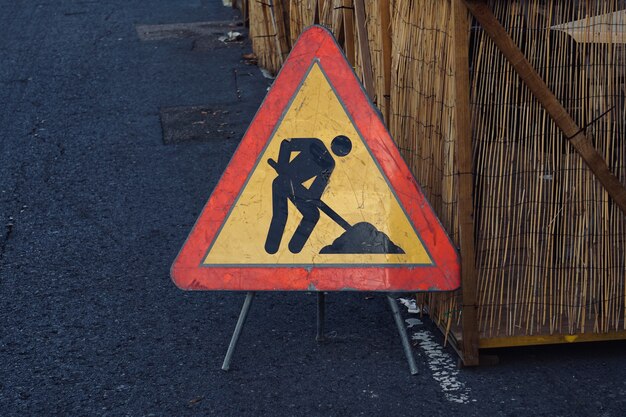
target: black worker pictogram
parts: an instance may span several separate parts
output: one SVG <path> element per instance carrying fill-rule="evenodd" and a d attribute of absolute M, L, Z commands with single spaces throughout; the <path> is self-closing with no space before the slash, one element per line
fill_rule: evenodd
<path fill-rule="evenodd" d="M 272 217 L 265 244 L 265 251 L 272 255 L 279 250 L 283 237 L 288 216 L 288 201 L 291 201 L 303 217 L 288 244 L 291 253 L 299 253 L 307 242 L 319 220 L 321 210 L 346 231 L 331 244 L 321 249 L 320 254 L 345 253 L 389 253 L 404 254 L 403 249 L 394 244 L 386 235 L 367 222 L 361 222 L 352 226 L 321 199 L 336 165 L 333 155 L 344 158 L 352 149 L 352 143 L 348 137 L 341 135 L 334 137 L 331 143 L 332 154 L 319 138 L 300 138 L 284 139 L 281 143 L 277 162 L 270 158 L 267 162 L 276 171 L 277 175 L 272 184 Z M 303 184 L 313 179 L 309 188 Z"/>

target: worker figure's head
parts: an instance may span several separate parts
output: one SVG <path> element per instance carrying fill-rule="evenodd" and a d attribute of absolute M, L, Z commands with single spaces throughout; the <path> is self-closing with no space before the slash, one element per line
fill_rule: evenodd
<path fill-rule="evenodd" d="M 334 154 L 340 157 L 347 156 L 345 155 L 349 154 L 352 148 L 352 144 L 349 138 L 343 135 L 339 135 L 334 138 L 331 143 L 331 148 Z"/>

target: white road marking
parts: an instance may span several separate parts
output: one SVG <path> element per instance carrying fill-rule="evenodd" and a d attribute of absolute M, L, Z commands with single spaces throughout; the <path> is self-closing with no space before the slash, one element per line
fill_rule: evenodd
<path fill-rule="evenodd" d="M 408 313 L 415 314 L 420 313 L 420 310 L 416 303 L 415 299 L 407 298 L 398 298 L 398 301 L 406 307 L 408 311 Z"/>
<path fill-rule="evenodd" d="M 455 359 L 445 351 L 430 332 L 426 330 L 420 330 L 413 334 L 412 339 L 419 342 L 419 347 L 425 352 L 429 368 L 432 372 L 432 376 L 439 384 L 447 400 L 451 402 L 465 404 L 476 401 L 470 399 L 470 389 L 458 378 L 459 374 Z"/>
<path fill-rule="evenodd" d="M 407 329 L 411 329 L 413 327 L 422 325 L 423 323 L 420 319 L 414 318 L 408 318 L 410 319 L 405 319 L 405 321 L 407 325 Z"/>

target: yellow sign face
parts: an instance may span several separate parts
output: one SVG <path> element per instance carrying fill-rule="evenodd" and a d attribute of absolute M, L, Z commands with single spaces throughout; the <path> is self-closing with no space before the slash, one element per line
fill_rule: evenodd
<path fill-rule="evenodd" d="M 203 265 L 316 265 L 433 265 L 432 260 L 378 165 L 375 161 L 322 70 L 317 62 L 312 66 L 276 128 L 204 259 Z M 386 249 L 376 251 L 377 245 Z"/>

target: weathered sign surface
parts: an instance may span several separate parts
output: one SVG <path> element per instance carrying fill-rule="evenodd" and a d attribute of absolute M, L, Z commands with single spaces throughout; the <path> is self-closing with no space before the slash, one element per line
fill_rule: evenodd
<path fill-rule="evenodd" d="M 459 262 L 457 252 L 399 153 L 373 104 L 368 99 L 355 75 L 331 34 L 321 27 L 314 26 L 303 33 L 294 47 L 172 267 L 172 276 L 177 286 L 186 289 L 225 290 L 356 290 L 379 291 L 419 290 L 452 290 L 459 286 Z"/>

